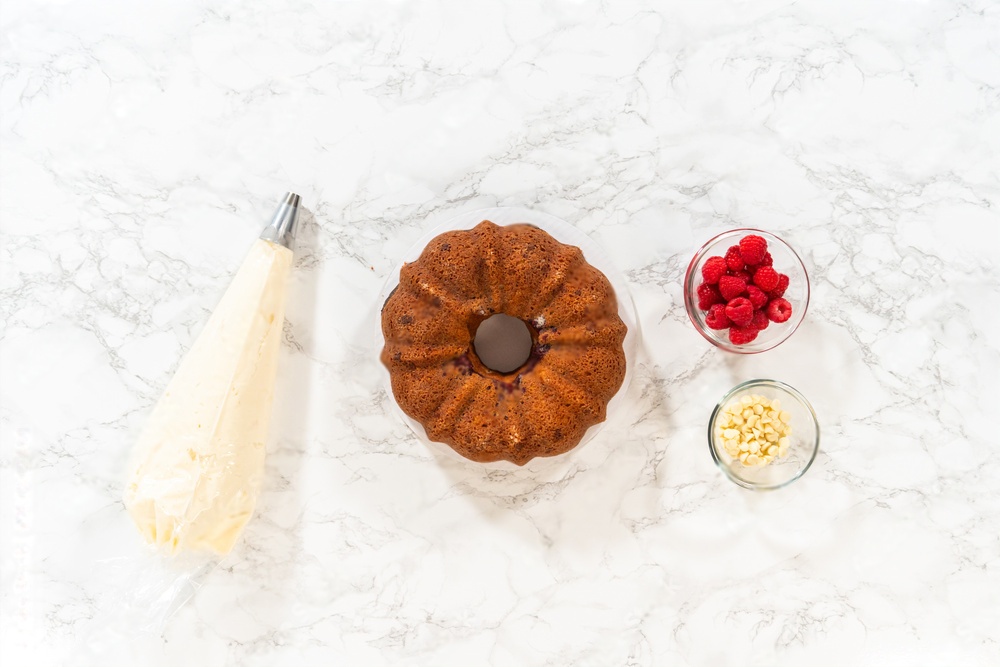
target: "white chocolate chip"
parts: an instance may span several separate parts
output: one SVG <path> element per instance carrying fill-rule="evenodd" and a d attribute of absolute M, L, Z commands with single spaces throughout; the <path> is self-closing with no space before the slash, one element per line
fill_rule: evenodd
<path fill-rule="evenodd" d="M 780 410 L 781 405 L 778 399 L 771 400 L 756 394 L 748 394 L 729 402 L 717 417 L 713 433 L 728 455 L 739 459 L 745 466 L 766 466 L 776 458 L 786 456 L 790 447 L 791 417 L 789 412 Z"/>

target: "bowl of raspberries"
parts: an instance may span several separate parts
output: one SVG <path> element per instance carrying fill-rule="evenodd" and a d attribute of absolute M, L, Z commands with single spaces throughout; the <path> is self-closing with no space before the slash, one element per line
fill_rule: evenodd
<path fill-rule="evenodd" d="M 755 229 L 736 229 L 719 234 L 700 248 L 690 263 L 685 278 L 685 302 L 687 313 L 698 331 L 713 344 L 728 351 L 747 354 L 762 352 L 774 348 L 793 334 L 803 319 L 809 303 L 809 285 L 807 271 L 798 254 L 780 238 L 770 233 Z"/>

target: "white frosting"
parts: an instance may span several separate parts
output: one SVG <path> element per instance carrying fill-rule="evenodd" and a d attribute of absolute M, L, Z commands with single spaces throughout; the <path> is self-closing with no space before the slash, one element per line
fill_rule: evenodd
<path fill-rule="evenodd" d="M 221 554 L 228 553 L 252 515 L 261 483 L 285 301 L 292 251 L 282 246 L 258 240 L 157 404 L 136 446 L 136 458 L 124 495 L 126 506 L 144 538 L 171 551 L 209 549 Z"/>

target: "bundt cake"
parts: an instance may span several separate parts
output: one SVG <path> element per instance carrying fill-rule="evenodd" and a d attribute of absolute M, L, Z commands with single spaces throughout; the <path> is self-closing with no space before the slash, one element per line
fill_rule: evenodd
<path fill-rule="evenodd" d="M 627 328 L 619 317 L 615 294 L 606 276 L 586 262 L 579 248 L 560 243 L 542 229 L 526 224 L 500 226 L 485 220 L 470 230 L 446 232 L 431 240 L 417 260 L 401 267 L 399 284 L 382 306 L 382 326 L 385 342 L 381 357 L 391 376 L 392 392 L 403 411 L 423 425 L 430 439 L 448 444 L 462 456 L 480 462 L 507 460 L 521 466 L 536 456 L 556 456 L 577 446 L 588 427 L 605 419 L 607 404 L 623 383 L 627 363 L 622 346 Z M 478 326 L 486 319 L 499 312 L 522 320 L 531 331 L 532 345 L 529 359 L 514 372 L 500 373 L 485 367 L 472 346 Z"/>

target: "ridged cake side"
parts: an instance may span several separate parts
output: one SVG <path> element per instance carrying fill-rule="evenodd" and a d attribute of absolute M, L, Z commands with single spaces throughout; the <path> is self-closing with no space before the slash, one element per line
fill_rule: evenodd
<path fill-rule="evenodd" d="M 390 371 L 393 392 L 402 410 L 425 426 L 428 438 L 448 444 L 465 457 L 480 462 L 508 460 L 521 465 L 536 456 L 555 456 L 577 445 L 588 427 L 605 419 L 607 403 L 622 385 L 626 363 L 622 345 L 627 329 L 619 317 L 615 294 L 605 275 L 585 261 L 579 248 L 559 243 L 545 231 L 529 225 L 498 226 L 486 220 L 471 230 L 446 232 L 433 239 L 417 260 L 402 267 L 399 286 L 387 299 L 381 315 L 385 342 L 381 359 Z M 523 320 L 532 332 L 533 346 L 528 362 L 512 373 L 501 374 L 484 367 L 471 344 L 480 322 L 500 312 Z"/>

